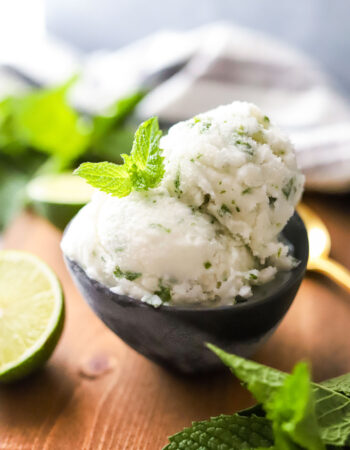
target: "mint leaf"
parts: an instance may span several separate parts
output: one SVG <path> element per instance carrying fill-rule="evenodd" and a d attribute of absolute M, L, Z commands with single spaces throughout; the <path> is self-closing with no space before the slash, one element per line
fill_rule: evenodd
<path fill-rule="evenodd" d="M 74 172 L 74 173 L 86 179 L 89 184 L 103 191 L 111 194 L 114 196 L 123 197 L 129 195 L 132 189 L 132 186 L 130 176 L 125 166 L 118 165 L 107 162 L 102 162 L 100 163 L 82 163 Z"/>
<path fill-rule="evenodd" d="M 191 450 L 248 450 L 260 448 L 270 448 L 273 443 L 273 436 L 270 424 L 267 419 L 253 416 L 249 417 L 245 417 L 236 415 L 221 415 L 207 421 L 197 422 L 193 422 L 192 426 L 176 434 L 169 438 L 170 443 L 162 450 L 178 450 L 182 449 Z"/>
<path fill-rule="evenodd" d="M 311 383 L 312 388 L 315 401 L 315 410 L 322 440 L 327 445 L 339 446 L 350 445 L 350 399 L 345 395 L 327 387 L 321 384 Z M 288 375 L 280 371 L 246 359 L 233 355 L 227 353 L 209 343 L 208 346 L 231 370 L 240 380 L 244 382 L 248 389 L 253 392 L 259 402 L 264 403 L 270 398 L 272 394 L 282 386 L 285 380 Z"/>
<path fill-rule="evenodd" d="M 109 109 L 105 115 L 99 115 L 92 118 L 92 130 L 89 148 L 85 156 L 85 160 L 96 161 L 106 160 L 120 164 L 122 162 L 121 154 L 127 152 L 128 154 L 132 146 L 135 129 L 134 125 L 125 123 L 133 112 L 138 103 L 144 98 L 145 92 L 138 91 L 120 99 Z"/>
<path fill-rule="evenodd" d="M 350 398 L 350 373 L 344 375 L 324 381 L 320 383 L 322 386 L 327 388 L 344 395 Z"/>
<path fill-rule="evenodd" d="M 263 405 L 266 411 L 266 417 L 272 421 L 275 441 L 275 446 L 279 449 L 295 449 L 299 445 L 308 450 L 320 450 L 325 449 L 321 439 L 316 417 L 314 401 L 308 367 L 306 363 L 300 363 L 295 366 L 292 374 L 287 376 L 282 386 L 272 394 L 270 398 Z"/>
<path fill-rule="evenodd" d="M 265 403 L 277 389 L 282 386 L 287 376 L 287 374 L 258 363 L 254 362 L 226 352 L 211 344 L 207 344 L 208 348 L 214 352 L 231 371 L 234 375 L 242 381 L 249 391 L 254 392 L 254 395 L 260 403 Z"/>
<path fill-rule="evenodd" d="M 134 126 L 128 125 L 119 126 L 106 130 L 104 135 L 100 136 L 97 140 L 92 141 L 87 151 L 80 157 L 78 162 L 88 161 L 95 162 L 106 161 L 113 162 L 117 164 L 122 164 L 123 160 L 121 154 L 130 152 L 132 146 L 135 130 Z"/>
<path fill-rule="evenodd" d="M 141 191 L 156 187 L 160 182 L 164 174 L 164 167 L 162 151 L 159 147 L 159 142 L 161 135 L 158 124 L 157 118 L 152 118 L 141 124 L 135 134 L 132 150 L 130 155 L 123 154 L 124 165 L 118 165 L 106 162 L 98 163 L 82 163 L 74 173 L 86 179 L 89 184 L 101 190 L 114 196 L 123 197 L 129 195 L 132 190 Z"/>
<path fill-rule="evenodd" d="M 8 226 L 25 205 L 25 187 L 28 180 L 27 176 L 23 173 L 0 166 L 0 231 Z"/>
<path fill-rule="evenodd" d="M 10 97 L 0 102 L 0 144 L 2 151 L 12 152 L 16 150 L 24 150 L 30 147 L 50 155 L 54 155 L 60 160 L 63 167 L 85 151 L 89 143 L 89 127 L 69 105 L 66 100 L 67 92 L 71 85 L 71 81 L 64 85 L 53 89 L 36 90 L 20 97 Z"/>
<path fill-rule="evenodd" d="M 114 103 L 109 109 L 105 115 L 98 115 L 94 117 L 92 122 L 93 126 L 92 136 L 91 137 L 92 145 L 95 145 L 109 133 L 113 129 L 121 126 L 134 110 L 138 103 L 145 97 L 145 93 L 140 91 L 132 94 L 126 97 L 121 98 Z"/>
<path fill-rule="evenodd" d="M 162 133 L 159 129 L 158 121 L 155 117 L 148 120 L 141 125 L 136 132 L 131 153 L 130 155 L 122 155 L 127 169 L 130 174 L 133 186 L 135 190 L 141 191 L 156 187 L 160 182 L 164 174 L 164 167 L 162 153 L 159 147 L 159 143 Z"/>

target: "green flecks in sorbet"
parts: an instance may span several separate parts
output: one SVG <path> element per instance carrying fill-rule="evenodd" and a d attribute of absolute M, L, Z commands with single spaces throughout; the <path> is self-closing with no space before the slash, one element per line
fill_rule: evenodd
<path fill-rule="evenodd" d="M 212 125 L 211 121 L 209 119 L 201 118 L 196 116 L 196 117 L 189 121 L 189 126 L 192 127 L 198 125 L 199 129 L 199 132 L 202 134 L 209 130 L 209 129 Z"/>
<path fill-rule="evenodd" d="M 254 154 L 254 150 L 252 146 L 249 142 L 245 142 L 239 139 L 240 140 L 235 140 L 235 145 L 238 146 L 239 149 L 250 156 L 253 156 Z"/>
<path fill-rule="evenodd" d="M 211 262 L 209 261 L 207 261 L 203 264 L 205 269 L 210 269 L 212 266 Z"/>
<path fill-rule="evenodd" d="M 141 277 L 142 274 L 137 272 L 127 271 L 122 271 L 119 266 L 116 266 L 114 272 L 115 277 L 121 279 L 119 278 L 124 278 L 128 280 L 129 281 L 133 281 L 140 277 Z"/>
<path fill-rule="evenodd" d="M 230 209 L 226 204 L 222 204 L 219 210 L 218 211 L 219 216 L 222 217 L 226 214 L 230 214 L 232 213 Z"/>
<path fill-rule="evenodd" d="M 161 298 L 162 301 L 166 303 L 167 302 L 171 301 L 172 296 L 170 287 L 166 286 L 163 284 L 163 280 L 159 280 L 158 290 L 155 291 L 154 294 Z"/>
<path fill-rule="evenodd" d="M 274 205 L 277 200 L 277 198 L 272 196 L 269 196 L 268 198 L 269 202 L 269 206 L 272 207 L 274 207 Z"/>
<path fill-rule="evenodd" d="M 295 182 L 295 178 L 293 176 L 282 188 L 282 192 L 288 201 L 291 195 L 291 194 L 296 192 Z"/>
<path fill-rule="evenodd" d="M 262 144 L 266 144 L 267 142 L 266 138 L 261 130 L 259 130 L 252 135 L 252 139 L 256 142 Z"/>
<path fill-rule="evenodd" d="M 174 184 L 174 190 L 178 197 L 180 197 L 183 192 L 180 188 L 181 181 L 180 176 L 181 178 L 180 169 L 178 169 L 175 177 Z"/>
<path fill-rule="evenodd" d="M 164 226 L 164 225 L 157 223 L 152 223 L 151 222 L 150 227 L 153 228 L 159 229 L 167 233 L 171 233 L 171 229 Z"/>

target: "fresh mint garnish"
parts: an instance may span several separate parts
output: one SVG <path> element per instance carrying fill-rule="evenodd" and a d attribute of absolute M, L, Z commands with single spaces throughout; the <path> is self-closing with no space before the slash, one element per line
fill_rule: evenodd
<path fill-rule="evenodd" d="M 310 450 L 321 450 L 326 448 L 322 442 L 315 412 L 315 406 L 308 367 L 306 363 L 299 363 L 295 367 L 291 375 L 287 376 L 283 384 L 263 405 L 266 412 L 266 418 L 272 421 L 276 448 L 294 448 L 295 444 Z M 255 396 L 258 400 L 259 393 Z"/>
<path fill-rule="evenodd" d="M 135 130 L 133 124 L 128 119 L 141 99 L 145 96 L 146 92 L 136 92 L 120 99 L 110 108 L 106 115 L 95 115 L 87 117 L 85 113 L 74 110 L 68 101 L 68 93 L 78 77 L 74 77 L 60 86 L 28 90 L 15 96 L 10 96 L 0 100 L 0 232 L 7 226 L 26 204 L 27 200 L 25 186 L 31 179 L 39 174 L 48 174 L 71 169 L 83 161 L 107 161 L 121 163 L 120 153 L 128 152 L 131 147 Z"/>
<path fill-rule="evenodd" d="M 124 165 L 117 165 L 109 162 L 93 163 L 82 163 L 74 173 L 86 179 L 88 183 L 102 191 L 118 197 L 123 197 L 128 195 L 133 191 L 144 191 L 158 186 L 164 174 L 164 166 L 162 152 L 159 146 L 159 143 L 162 132 L 160 131 L 157 118 L 153 117 L 140 125 L 135 134 L 133 145 L 130 155 L 125 154 L 121 155 L 124 161 Z"/>
<path fill-rule="evenodd" d="M 169 438 L 170 444 L 163 449 L 170 450 L 191 449 L 210 450 L 252 449 L 267 450 L 332 450 L 349 448 L 350 440 L 350 374 L 335 378 L 319 384 L 311 383 L 308 365 L 303 362 L 297 364 L 290 375 L 261 364 L 230 354 L 208 343 L 209 348 L 219 357 L 244 384 L 257 400 L 259 404 L 230 416 L 219 416 L 203 422 L 195 422 L 189 427 Z"/>
<path fill-rule="evenodd" d="M 328 382 L 339 386 L 335 389 L 327 386 L 327 382 L 319 384 L 311 383 L 313 394 L 315 401 L 315 411 L 321 437 L 324 444 L 328 445 L 339 446 L 350 445 L 350 398 L 337 390 L 341 386 L 346 386 L 349 379 L 344 377 L 340 382 L 335 379 Z M 212 345 L 208 344 L 209 348 L 214 351 L 217 355 L 246 386 L 254 395 L 261 404 L 267 401 L 284 383 L 288 374 L 255 362 L 225 352 Z M 259 398 L 255 394 L 259 392 Z"/>

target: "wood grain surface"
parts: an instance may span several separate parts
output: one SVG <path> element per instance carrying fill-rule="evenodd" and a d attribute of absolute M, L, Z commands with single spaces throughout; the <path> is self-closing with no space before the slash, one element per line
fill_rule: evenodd
<path fill-rule="evenodd" d="M 0 387 L 0 449 L 73 449 L 114 449 L 157 450 L 167 443 L 167 437 L 195 420 L 203 419 L 223 413 L 230 413 L 253 404 L 250 396 L 227 371 L 215 375 L 187 378 L 172 374 L 150 362 L 125 345 L 119 338 L 106 328 L 87 306 L 73 285 L 63 262 L 59 246 L 61 234 L 45 221 L 27 212 L 17 219 L 5 236 L 4 247 L 31 251 L 44 259 L 57 273 L 62 283 L 66 298 L 67 314 L 64 334 L 52 358 L 44 369 L 30 378 L 15 385 Z M 255 357 L 259 361 L 287 371 L 301 358 L 312 361 L 314 380 L 321 380 L 350 371 L 350 300 L 349 295 L 321 276 L 311 274 L 306 277 L 290 310 L 277 331 Z M 332 238 L 332 256 L 350 269 L 350 234 L 349 229 L 350 197 L 307 196 L 305 201 L 320 214 L 329 228 Z"/>

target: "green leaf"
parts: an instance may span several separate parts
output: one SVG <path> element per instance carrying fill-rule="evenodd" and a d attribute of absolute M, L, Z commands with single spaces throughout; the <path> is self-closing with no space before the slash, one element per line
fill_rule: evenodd
<path fill-rule="evenodd" d="M 92 136 L 91 137 L 92 145 L 96 145 L 100 140 L 105 138 L 111 130 L 120 127 L 131 114 L 139 102 L 144 98 L 145 92 L 139 91 L 120 99 L 108 110 L 106 115 L 98 115 L 94 117 L 92 122 L 93 126 Z"/>
<path fill-rule="evenodd" d="M 221 415 L 207 421 L 197 422 L 193 422 L 192 426 L 176 434 L 169 438 L 170 443 L 162 450 L 248 450 L 260 448 L 270 448 L 273 443 L 272 429 L 268 420 L 264 418 L 252 416 L 250 417 L 243 417 L 236 414 L 234 415 Z"/>
<path fill-rule="evenodd" d="M 0 166 L 0 231 L 9 225 L 14 218 L 21 210 L 25 204 L 26 199 L 25 196 L 25 188 L 28 178 L 26 175 L 18 171 L 8 169 Z"/>
<path fill-rule="evenodd" d="M 0 147 L 5 151 L 23 150 L 30 147 L 51 155 L 55 155 L 62 161 L 62 167 L 66 165 L 84 152 L 89 144 L 90 132 L 88 125 L 67 103 L 66 96 L 71 83 L 66 84 L 54 89 L 46 89 L 33 91 L 21 97 L 10 97 L 0 102 Z"/>
<path fill-rule="evenodd" d="M 78 162 L 82 162 L 86 161 L 97 162 L 104 160 L 122 165 L 123 161 L 121 154 L 130 152 L 132 145 L 135 132 L 135 128 L 130 126 L 119 126 L 108 131 L 96 141 L 93 141 L 86 152 L 80 157 Z"/>
<path fill-rule="evenodd" d="M 222 361 L 225 365 L 229 367 L 233 374 L 242 381 L 249 391 L 254 392 L 254 395 L 260 403 L 265 403 L 270 398 L 272 393 L 282 386 L 287 376 L 287 374 L 247 359 L 226 352 L 211 344 L 206 344 Z"/>
<path fill-rule="evenodd" d="M 120 99 L 107 111 L 106 115 L 101 115 L 95 116 L 92 120 L 92 130 L 89 148 L 85 156 L 85 160 L 96 161 L 106 160 L 120 164 L 122 162 L 121 153 L 129 153 L 132 145 L 135 129 L 134 124 L 126 124 L 127 120 L 130 116 L 139 102 L 144 98 L 145 92 L 139 91 Z"/>
<path fill-rule="evenodd" d="M 80 165 L 73 173 L 76 174 L 86 179 L 89 184 L 103 191 L 111 194 L 114 196 L 123 197 L 129 195 L 132 189 L 132 186 L 130 176 L 125 166 L 117 165 L 109 162 L 93 163 L 88 162 Z"/>
<path fill-rule="evenodd" d="M 156 187 L 160 182 L 164 174 L 164 167 L 162 153 L 161 149 L 159 147 L 159 143 L 162 132 L 159 130 L 158 119 L 154 117 L 141 124 L 135 134 L 132 150 L 130 155 L 122 155 L 132 180 L 132 184 L 135 190 L 141 191 Z"/>
<path fill-rule="evenodd" d="M 320 433 L 317 422 L 313 395 L 308 367 L 306 363 L 300 363 L 295 366 L 292 374 L 287 376 L 282 386 L 272 394 L 270 398 L 263 405 L 266 411 L 267 417 L 272 422 L 276 448 L 283 450 L 297 449 L 297 444 L 308 450 L 321 450 L 325 448 L 321 440 Z"/>
<path fill-rule="evenodd" d="M 74 173 L 83 177 L 93 186 L 107 193 L 120 197 L 127 196 L 132 190 L 141 191 L 156 187 L 160 182 L 164 174 L 164 167 L 162 151 L 159 147 L 159 142 L 161 135 L 158 124 L 157 118 L 152 118 L 141 124 L 135 134 L 132 150 L 130 155 L 123 154 L 124 165 L 120 166 L 115 164 L 106 162 L 100 163 L 83 163 Z"/>
<path fill-rule="evenodd" d="M 325 387 L 339 393 L 344 395 L 350 398 L 350 373 L 344 375 L 324 381 L 320 384 Z"/>
<path fill-rule="evenodd" d="M 321 384 L 311 383 L 315 401 L 315 410 L 322 440 L 326 445 L 342 446 L 350 444 L 350 399 L 345 395 L 327 387 Z M 244 382 L 249 390 L 254 391 L 259 402 L 264 403 L 276 390 L 282 386 L 285 380 L 288 375 L 280 371 L 237 356 L 229 354 L 209 343 L 208 346 L 231 370 L 238 378 Z"/>

